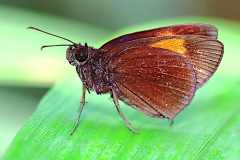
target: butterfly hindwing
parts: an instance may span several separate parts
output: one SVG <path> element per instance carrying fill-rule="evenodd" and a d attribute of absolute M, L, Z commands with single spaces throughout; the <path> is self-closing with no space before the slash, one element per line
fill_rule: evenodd
<path fill-rule="evenodd" d="M 125 49 L 116 59 L 112 59 L 108 68 L 116 84 L 118 92 L 118 97 L 122 100 L 147 114 L 154 116 L 173 118 L 190 102 L 195 92 L 196 82 L 195 73 L 191 64 L 187 62 L 187 59 L 175 53 L 165 49 L 158 49 L 150 47 L 134 47 L 136 48 Z"/>

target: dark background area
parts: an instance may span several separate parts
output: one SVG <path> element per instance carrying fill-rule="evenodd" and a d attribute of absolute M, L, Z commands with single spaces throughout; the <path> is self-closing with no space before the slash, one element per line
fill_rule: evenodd
<path fill-rule="evenodd" d="M 119 29 L 131 25 L 137 24 L 149 21 L 159 20 L 169 18 L 189 16 L 201 16 L 214 17 L 234 20 L 235 21 L 240 21 L 240 16 L 239 12 L 240 1 L 236 0 L 196 0 L 151 0 L 147 1 L 143 0 L 135 0 L 131 1 L 127 0 L 116 1 L 102 0 L 91 0 L 87 1 L 77 0 L 68 1 L 64 0 L 50 0 L 52 1 L 44 0 L 39 1 L 35 0 L 10 0 L 2 0 L 0 3 L 2 4 L 14 6 L 41 12 L 45 13 L 49 13 L 67 18 L 73 19 L 104 27 L 112 30 Z"/>

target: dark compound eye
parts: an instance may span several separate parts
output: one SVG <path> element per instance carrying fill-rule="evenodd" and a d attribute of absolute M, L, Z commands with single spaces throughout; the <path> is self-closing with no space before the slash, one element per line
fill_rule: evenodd
<path fill-rule="evenodd" d="M 87 60 L 88 56 L 86 51 L 82 50 L 82 51 L 75 54 L 76 60 L 80 62 L 83 62 Z"/>

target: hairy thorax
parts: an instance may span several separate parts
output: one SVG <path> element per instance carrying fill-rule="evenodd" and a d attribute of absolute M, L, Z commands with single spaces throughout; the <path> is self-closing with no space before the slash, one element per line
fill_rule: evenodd
<path fill-rule="evenodd" d="M 88 61 L 85 65 L 81 66 L 77 66 L 77 70 L 80 77 L 83 83 L 89 91 L 90 90 L 94 91 L 98 94 L 106 93 L 110 91 L 111 89 L 111 80 L 107 71 L 102 63 L 102 59 L 101 55 L 96 56 L 96 55 Z"/>

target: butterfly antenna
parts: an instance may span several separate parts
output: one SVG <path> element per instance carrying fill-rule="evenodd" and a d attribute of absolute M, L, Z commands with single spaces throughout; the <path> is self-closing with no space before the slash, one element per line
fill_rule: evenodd
<path fill-rule="evenodd" d="M 43 50 L 45 48 L 59 46 L 73 46 L 70 44 L 61 44 L 59 45 L 45 45 L 41 46 L 41 50 Z"/>
<path fill-rule="evenodd" d="M 28 27 L 28 29 L 30 29 L 42 32 L 43 33 L 54 36 L 54 37 L 58 37 L 59 38 L 67 41 L 73 44 L 77 44 L 76 43 L 68 39 L 61 36 L 58 36 L 58 35 L 47 32 L 35 27 Z M 45 48 L 45 47 L 44 46 L 44 48 Z"/>

